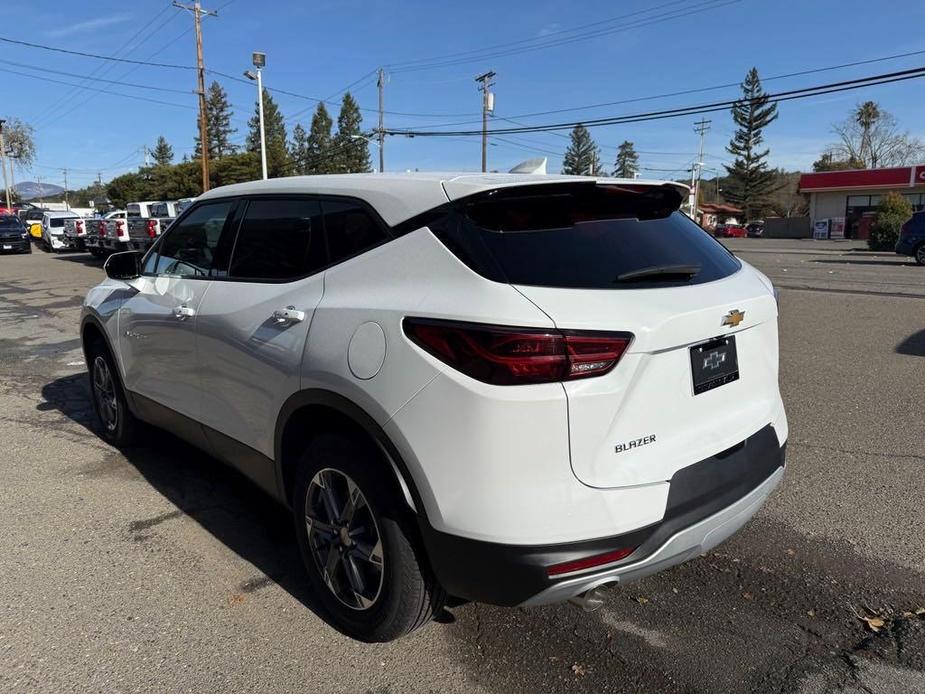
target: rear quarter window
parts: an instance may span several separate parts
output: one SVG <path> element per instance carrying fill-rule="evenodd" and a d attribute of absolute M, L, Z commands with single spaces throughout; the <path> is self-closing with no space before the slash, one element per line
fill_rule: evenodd
<path fill-rule="evenodd" d="M 512 284 L 583 289 L 631 289 L 706 283 L 727 277 L 742 267 L 737 259 L 688 217 L 676 211 L 681 195 L 674 189 L 651 187 L 634 190 L 589 184 L 547 185 L 506 190 L 461 203 L 431 229 L 464 263 L 487 278 Z M 688 268 L 687 274 L 646 274 L 658 268 Z"/>

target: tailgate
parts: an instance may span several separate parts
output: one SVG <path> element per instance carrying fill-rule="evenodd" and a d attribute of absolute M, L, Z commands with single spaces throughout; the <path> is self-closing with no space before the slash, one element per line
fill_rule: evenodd
<path fill-rule="evenodd" d="M 554 320 L 558 328 L 624 331 L 634 333 L 635 339 L 614 370 L 604 376 L 563 383 L 568 400 L 571 464 L 576 477 L 594 487 L 621 487 L 669 480 L 676 470 L 732 447 L 771 422 L 779 400 L 778 381 L 777 305 L 768 288 L 750 267 L 746 267 L 721 281 L 684 287 L 630 290 L 575 290 L 526 286 L 516 287 Z M 733 335 L 738 375 L 715 380 L 721 384 L 695 394 L 691 348 L 699 368 L 715 349 L 710 345 L 705 352 L 696 348 Z M 722 374 L 734 357 L 729 353 L 716 353 L 705 368 Z M 738 327 L 723 325 L 723 318 L 733 310 L 745 314 Z M 726 364 L 712 363 L 728 357 Z"/>

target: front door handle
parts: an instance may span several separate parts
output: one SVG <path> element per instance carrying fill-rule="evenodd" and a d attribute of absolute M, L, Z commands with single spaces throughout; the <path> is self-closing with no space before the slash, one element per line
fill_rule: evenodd
<path fill-rule="evenodd" d="M 186 319 L 195 315 L 195 310 L 185 305 L 181 305 L 173 309 L 173 313 L 176 318 L 181 321 Z"/>
<path fill-rule="evenodd" d="M 273 312 L 273 318 L 279 323 L 292 323 L 304 321 L 306 315 L 304 311 L 296 310 L 294 306 L 288 306 L 284 309 L 279 309 Z"/>

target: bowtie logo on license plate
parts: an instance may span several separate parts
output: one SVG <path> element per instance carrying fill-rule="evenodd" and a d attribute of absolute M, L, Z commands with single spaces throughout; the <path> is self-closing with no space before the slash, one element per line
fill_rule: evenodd
<path fill-rule="evenodd" d="M 720 365 L 724 363 L 726 359 L 726 355 L 724 352 L 712 351 L 703 361 L 703 368 L 714 370 L 720 367 Z"/>

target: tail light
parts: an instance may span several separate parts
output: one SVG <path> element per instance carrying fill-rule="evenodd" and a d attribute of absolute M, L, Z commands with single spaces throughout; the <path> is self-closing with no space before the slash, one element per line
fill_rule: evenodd
<path fill-rule="evenodd" d="M 124 240 L 128 237 L 125 228 L 125 220 L 115 220 L 116 231 L 116 235 L 119 240 Z"/>
<path fill-rule="evenodd" d="M 615 366 L 632 340 L 630 333 L 567 331 L 508 327 L 417 318 L 405 318 L 403 325 L 405 334 L 416 344 L 440 360 L 476 380 L 497 385 L 519 385 L 558 382 L 603 375 Z"/>
<path fill-rule="evenodd" d="M 99 221 L 97 226 L 99 238 L 104 238 L 106 229 L 105 222 L 101 220 Z"/>
<path fill-rule="evenodd" d="M 83 224 L 83 220 L 77 220 L 75 223 L 75 229 L 78 236 L 80 236 L 84 234 Z"/>
<path fill-rule="evenodd" d="M 152 239 L 156 237 L 157 233 L 157 228 L 158 224 L 157 220 L 149 219 L 146 223 L 146 228 L 148 237 Z"/>

